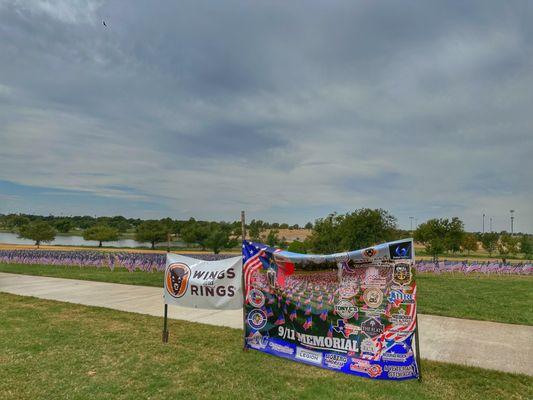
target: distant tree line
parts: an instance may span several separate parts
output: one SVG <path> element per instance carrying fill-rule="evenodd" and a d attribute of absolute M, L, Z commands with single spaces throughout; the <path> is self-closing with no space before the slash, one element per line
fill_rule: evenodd
<path fill-rule="evenodd" d="M 415 240 L 424 245 L 426 253 L 435 259 L 444 254 L 468 253 L 477 251 L 480 245 L 491 255 L 497 252 L 502 259 L 522 253 L 527 258 L 531 257 L 533 244 L 531 236 L 525 234 L 511 235 L 505 232 L 497 233 L 468 233 L 464 231 L 464 224 L 459 218 L 443 219 L 431 219 L 419 225 L 415 232 L 398 229 L 396 218 L 384 209 L 362 208 L 345 214 L 333 213 L 312 223 L 308 223 L 303 227 L 311 230 L 311 234 L 304 240 L 296 240 L 289 242 L 284 236 L 280 236 L 280 229 L 300 229 L 299 224 L 291 225 L 284 223 L 271 223 L 253 219 L 246 226 L 248 239 L 300 253 L 332 253 L 368 247 L 380 243 L 414 235 Z M 53 241 L 58 233 L 80 232 L 86 240 L 98 241 L 100 247 L 106 242 L 118 240 L 125 232 L 133 234 L 137 241 L 150 243 L 152 249 L 158 244 L 178 240 L 190 247 L 197 247 L 203 250 L 209 249 L 216 253 L 227 249 L 238 248 L 241 237 L 241 221 L 226 222 L 202 221 L 191 218 L 187 220 L 176 220 L 169 218 L 157 220 L 146 220 L 127 218 L 122 216 L 106 217 L 76 216 L 63 217 L 20 214 L 0 215 L 0 228 L 17 232 L 19 236 L 35 241 L 36 245 Z"/>
<path fill-rule="evenodd" d="M 419 225 L 414 234 L 414 239 L 425 246 L 426 253 L 437 260 L 439 255 L 448 254 L 456 254 L 460 252 L 465 252 L 469 254 L 478 250 L 480 246 L 491 256 L 497 252 L 504 262 L 509 257 L 522 253 L 525 258 L 531 258 L 533 251 L 533 241 L 531 235 L 525 234 L 520 234 L 512 235 L 504 231 L 499 233 L 495 232 L 477 233 L 468 233 L 464 231 L 464 224 L 459 218 L 455 217 L 451 219 L 444 218 L 438 219 L 431 219 Z"/>

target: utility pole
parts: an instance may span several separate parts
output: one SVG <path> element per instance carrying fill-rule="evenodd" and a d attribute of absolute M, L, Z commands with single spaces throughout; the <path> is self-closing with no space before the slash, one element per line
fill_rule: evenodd
<path fill-rule="evenodd" d="M 485 233 L 485 213 L 483 213 L 482 228 L 482 233 Z"/>
<path fill-rule="evenodd" d="M 511 209 L 510 211 L 511 231 L 511 235 L 513 235 L 514 231 L 514 214 L 515 210 Z"/>
<path fill-rule="evenodd" d="M 493 218 L 491 216 L 490 218 L 490 232 L 494 231 L 493 230 L 492 226 L 492 222 Z"/>
<path fill-rule="evenodd" d="M 413 221 L 414 217 L 412 216 L 409 217 L 410 221 L 410 231 L 413 231 Z"/>

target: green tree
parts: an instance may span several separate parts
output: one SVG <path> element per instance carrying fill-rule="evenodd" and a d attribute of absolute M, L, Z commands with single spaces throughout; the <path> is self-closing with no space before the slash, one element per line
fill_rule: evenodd
<path fill-rule="evenodd" d="M 119 233 L 123 233 L 127 231 L 127 230 L 131 228 L 131 225 L 125 217 L 121 216 L 113 216 L 109 221 L 109 226 L 118 230 Z"/>
<path fill-rule="evenodd" d="M 518 252 L 519 248 L 519 238 L 511 235 L 505 232 L 502 232 L 498 245 L 498 251 L 504 262 L 509 255 L 514 255 Z"/>
<path fill-rule="evenodd" d="M 364 208 L 343 215 L 339 215 L 335 213 L 329 215 L 325 218 L 316 220 L 314 226 L 312 233 L 307 240 L 310 250 L 319 253 L 332 253 L 344 250 L 349 250 L 358 249 L 370 246 L 377 243 L 384 242 L 394 239 L 396 234 L 396 219 L 386 211 L 381 209 L 372 209 Z"/>
<path fill-rule="evenodd" d="M 86 240 L 93 240 L 99 242 L 99 247 L 102 247 L 102 242 L 113 241 L 118 240 L 119 236 L 119 231 L 116 229 L 109 226 L 103 225 L 96 225 L 86 229 L 83 234 L 83 238 Z"/>
<path fill-rule="evenodd" d="M 303 242 L 296 240 L 292 242 L 291 242 L 288 247 L 288 251 L 296 253 L 301 253 L 303 254 L 307 252 L 307 248 L 304 242 Z"/>
<path fill-rule="evenodd" d="M 249 236 L 250 240 L 255 241 L 257 242 L 261 240 L 260 237 L 263 227 L 262 221 L 260 221 L 252 220 L 249 225 L 248 238 Z"/>
<path fill-rule="evenodd" d="M 279 231 L 274 229 L 271 229 L 268 234 L 266 240 L 266 244 L 267 244 L 272 247 L 273 247 L 279 244 L 280 242 L 280 240 L 278 236 Z"/>
<path fill-rule="evenodd" d="M 363 208 L 347 214 L 342 219 L 339 227 L 341 238 L 340 250 L 346 250 L 361 249 L 372 245 L 388 241 L 395 239 L 397 230 L 396 219 L 386 211 L 382 209 L 375 209 Z"/>
<path fill-rule="evenodd" d="M 307 229 L 312 229 L 313 227 L 313 226 L 312 222 L 309 222 L 305 224 L 304 228 Z"/>
<path fill-rule="evenodd" d="M 525 258 L 530 258 L 533 253 L 533 242 L 531 236 L 524 234 L 521 239 L 520 242 L 520 251 L 524 254 Z"/>
<path fill-rule="evenodd" d="M 465 235 L 463 222 L 457 217 L 453 217 L 451 221 L 446 220 L 446 250 L 451 251 L 454 253 L 460 251 L 463 240 Z"/>
<path fill-rule="evenodd" d="M 33 240 L 38 248 L 42 242 L 49 242 L 53 241 L 56 235 L 55 229 L 48 223 L 44 221 L 37 221 L 21 226 L 19 232 L 19 236 L 22 238 Z"/>
<path fill-rule="evenodd" d="M 55 221 L 55 227 L 59 232 L 63 233 L 67 233 L 71 230 L 73 226 L 71 221 L 69 219 L 63 218 Z"/>
<path fill-rule="evenodd" d="M 215 254 L 219 253 L 221 249 L 231 248 L 237 245 L 237 240 L 231 238 L 230 235 L 231 231 L 231 227 L 224 224 L 214 225 L 211 228 L 207 237 L 204 241 L 206 247 L 212 249 Z"/>
<path fill-rule="evenodd" d="M 497 248 L 499 235 L 495 232 L 486 232 L 481 235 L 481 240 L 482 246 L 489 254 L 489 256 L 492 256 L 492 254 L 496 249 Z"/>
<path fill-rule="evenodd" d="M 414 239 L 418 242 L 422 243 L 425 247 L 426 253 L 432 256 L 434 260 L 438 259 L 438 256 L 446 250 L 446 236 L 448 224 L 447 219 L 431 219 L 419 225 L 414 234 Z"/>
<path fill-rule="evenodd" d="M 167 238 L 167 227 L 159 221 L 151 220 L 140 223 L 137 227 L 135 235 L 135 239 L 140 242 L 151 242 L 151 248 L 155 250 L 155 245 L 156 243 L 165 241 Z"/>
<path fill-rule="evenodd" d="M 341 240 L 342 238 L 340 230 L 340 226 L 344 217 L 335 213 L 333 213 L 324 218 L 318 219 L 315 221 L 314 228 L 311 235 L 307 239 L 310 249 L 317 253 L 334 253 L 341 250 Z"/>
<path fill-rule="evenodd" d="M 204 249 L 207 247 L 205 242 L 208 237 L 210 233 L 210 227 L 205 224 L 193 220 L 189 220 L 187 224 L 181 229 L 180 233 L 180 237 L 183 241 L 189 245 L 198 244 Z"/>
<path fill-rule="evenodd" d="M 7 217 L 7 224 L 10 229 L 16 228 L 20 228 L 25 225 L 29 224 L 31 222 L 29 218 L 27 216 L 20 214 L 12 214 Z"/>
<path fill-rule="evenodd" d="M 478 239 L 476 235 L 471 233 L 468 233 L 464 235 L 461 246 L 463 250 L 467 251 L 468 255 L 472 251 L 477 251 L 478 249 Z"/>

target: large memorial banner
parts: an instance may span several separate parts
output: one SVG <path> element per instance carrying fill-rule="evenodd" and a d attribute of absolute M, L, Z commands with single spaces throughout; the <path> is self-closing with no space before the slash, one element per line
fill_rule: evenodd
<path fill-rule="evenodd" d="M 205 261 L 170 253 L 167 256 L 164 281 L 164 299 L 166 304 L 172 304 L 187 307 L 210 309 L 242 309 L 243 297 L 241 288 L 242 268 L 242 260 L 241 256 L 215 261 Z"/>
<path fill-rule="evenodd" d="M 413 273 L 414 251 L 412 238 L 378 245 L 367 249 L 329 255 L 314 255 L 298 254 L 271 248 L 257 243 L 243 242 L 243 266 L 245 281 L 245 346 L 259 351 L 328 369 L 375 379 L 400 380 L 418 378 L 419 371 L 413 348 L 413 337 L 416 325 L 416 285 Z"/>

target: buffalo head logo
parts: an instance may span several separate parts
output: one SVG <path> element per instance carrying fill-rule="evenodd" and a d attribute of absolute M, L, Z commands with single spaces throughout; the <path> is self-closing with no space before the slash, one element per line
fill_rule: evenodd
<path fill-rule="evenodd" d="M 367 248 L 369 249 L 365 249 L 363 252 L 365 256 L 365 257 L 370 258 L 374 257 L 377 253 L 377 250 L 373 248 Z"/>
<path fill-rule="evenodd" d="M 174 297 L 179 298 L 183 296 L 186 292 L 190 276 L 190 269 L 187 265 L 180 263 L 176 263 L 170 265 L 167 270 L 166 275 L 166 287 L 168 292 Z"/>

